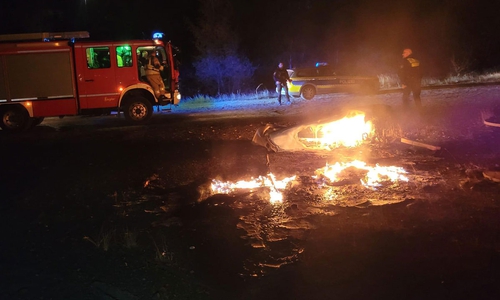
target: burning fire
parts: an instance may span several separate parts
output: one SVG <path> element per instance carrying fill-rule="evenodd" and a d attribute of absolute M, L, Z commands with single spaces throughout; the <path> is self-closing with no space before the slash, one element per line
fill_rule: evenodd
<path fill-rule="evenodd" d="M 338 175 L 347 168 L 353 167 L 362 170 L 368 171 L 365 177 L 365 180 L 360 180 L 363 186 L 374 188 L 381 185 L 381 182 L 388 181 L 403 181 L 407 182 L 408 178 L 404 174 L 408 173 L 403 168 L 392 166 L 384 167 L 377 165 L 373 167 L 367 166 L 365 162 L 356 160 L 349 163 L 336 163 L 333 165 L 328 164 L 323 168 L 316 170 L 314 178 L 318 178 L 321 176 L 327 177 L 330 182 L 334 182 L 338 181 Z"/>
<path fill-rule="evenodd" d="M 407 182 L 409 179 L 404 175 L 407 173 L 403 168 L 392 166 L 384 167 L 377 165 L 373 167 L 369 166 L 364 162 L 355 160 L 349 163 L 336 163 L 332 165 L 327 164 L 326 166 L 315 171 L 315 175 L 311 177 L 316 179 L 320 188 L 324 186 L 325 182 L 321 179 L 326 178 L 330 182 L 338 182 L 340 173 L 349 168 L 354 168 L 367 171 L 366 175 L 359 180 L 364 187 L 375 189 L 384 182 L 395 182 L 402 181 Z M 252 191 L 259 188 L 267 188 L 270 192 L 270 199 L 271 203 L 281 203 L 283 200 L 283 193 L 290 182 L 296 179 L 296 176 L 288 177 L 281 180 L 276 180 L 274 174 L 270 173 L 266 176 L 260 176 L 256 179 L 251 179 L 250 181 L 224 182 L 217 180 L 212 180 L 211 189 L 214 194 L 229 194 L 233 193 L 237 190 L 248 190 Z M 324 199 L 333 199 L 335 196 L 332 189 L 328 189 L 324 195 Z"/>
<path fill-rule="evenodd" d="M 280 142 L 285 143 L 292 136 L 299 139 L 308 148 L 331 150 L 340 146 L 353 147 L 360 145 L 368 136 L 372 135 L 374 130 L 371 122 L 365 122 L 365 115 L 363 112 L 353 111 L 347 116 L 336 121 L 314 125 L 300 126 L 292 129 L 286 134 L 280 136 Z M 353 168 L 361 170 L 367 174 L 360 175 L 360 181 L 363 186 L 374 190 L 385 182 L 409 181 L 405 174 L 407 173 L 403 168 L 392 166 L 384 167 L 377 165 L 373 166 L 369 166 L 364 162 L 356 160 L 348 163 L 336 163 L 332 165 L 328 164 L 324 167 L 316 170 L 312 178 L 316 180 L 319 188 L 322 188 L 326 185 L 340 181 L 339 177 L 343 171 L 349 168 Z M 282 180 L 277 180 L 273 174 L 269 173 L 268 175 L 247 181 L 242 180 L 234 183 L 215 180 L 212 181 L 211 188 L 213 193 L 224 194 L 234 193 L 237 189 L 252 190 L 259 188 L 267 188 L 270 192 L 271 203 L 281 203 L 283 200 L 283 193 L 291 181 L 295 180 L 296 176 L 289 177 Z M 333 199 L 335 196 L 335 189 L 329 188 L 324 194 L 324 199 Z M 291 145 L 291 149 L 296 145 Z"/>
<path fill-rule="evenodd" d="M 229 194 L 233 193 L 237 190 L 248 190 L 252 191 L 259 188 L 268 188 L 270 191 L 270 199 L 271 203 L 279 203 L 283 201 L 283 196 L 282 191 L 285 190 L 289 182 L 295 180 L 296 176 L 285 178 L 281 180 L 276 180 L 275 175 L 271 173 L 266 176 L 260 176 L 256 179 L 251 179 L 250 181 L 246 181 L 242 180 L 235 183 L 229 182 L 224 182 L 217 180 L 212 180 L 211 188 L 213 193 L 218 194 Z"/>
<path fill-rule="evenodd" d="M 365 122 L 365 114 L 360 112 L 356 112 L 337 121 L 316 125 L 309 125 L 315 137 L 304 137 L 298 139 L 306 142 L 311 143 L 322 149 L 331 150 L 340 146 L 353 147 L 360 145 L 367 137 L 373 133 L 373 127 L 370 121 Z"/>

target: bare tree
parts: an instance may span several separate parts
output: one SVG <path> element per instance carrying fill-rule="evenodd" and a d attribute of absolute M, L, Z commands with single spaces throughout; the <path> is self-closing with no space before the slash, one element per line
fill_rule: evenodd
<path fill-rule="evenodd" d="M 198 23 L 189 25 L 195 38 L 195 45 L 199 53 L 199 57 L 194 64 L 199 81 L 205 86 L 205 91 L 218 94 L 227 93 L 233 93 L 239 91 L 244 87 L 244 83 L 250 79 L 255 69 L 246 57 L 238 53 L 238 39 L 236 34 L 231 28 L 233 13 L 231 2 L 227 0 L 204 0 L 200 2 L 200 17 Z"/>

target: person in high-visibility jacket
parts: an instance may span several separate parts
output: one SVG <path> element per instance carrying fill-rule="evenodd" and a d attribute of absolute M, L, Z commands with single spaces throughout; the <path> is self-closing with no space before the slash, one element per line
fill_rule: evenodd
<path fill-rule="evenodd" d="M 402 85 L 403 93 L 402 98 L 404 107 L 409 107 L 409 99 L 410 93 L 413 93 L 413 98 L 415 105 L 419 110 L 421 107 L 421 100 L 420 96 L 421 92 L 421 86 L 422 74 L 420 61 L 414 57 L 411 49 L 407 48 L 403 50 L 401 63 L 399 67 L 399 71 L 398 73 L 400 81 Z"/>
<path fill-rule="evenodd" d="M 161 64 L 155 52 L 153 52 L 149 55 L 147 64 L 145 70 L 146 77 L 153 89 L 156 97 L 159 99 L 165 98 L 166 96 L 165 83 L 164 85 L 163 79 L 160 74 L 160 71 L 163 71 L 164 67 Z"/>

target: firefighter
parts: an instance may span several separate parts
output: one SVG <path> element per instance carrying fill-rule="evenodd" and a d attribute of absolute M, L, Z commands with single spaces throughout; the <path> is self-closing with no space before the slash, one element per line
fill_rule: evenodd
<path fill-rule="evenodd" d="M 402 60 L 400 65 L 398 74 L 402 85 L 403 93 L 402 98 L 404 107 L 408 109 L 409 103 L 409 98 L 411 92 L 417 109 L 421 109 L 421 100 L 420 96 L 421 92 L 421 84 L 422 74 L 420 65 L 420 61 L 413 57 L 411 49 L 407 48 L 403 50 L 402 56 Z"/>
<path fill-rule="evenodd" d="M 146 77 L 153 89 L 156 97 L 159 99 L 163 99 L 166 98 L 166 92 L 164 83 L 160 73 L 164 69 L 154 51 L 149 55 L 145 71 Z"/>
<path fill-rule="evenodd" d="M 273 74 L 273 78 L 275 82 L 276 86 L 276 90 L 278 94 L 278 101 L 280 106 L 281 104 L 281 92 L 282 88 L 284 89 L 286 97 L 287 97 L 287 102 L 290 103 L 290 95 L 289 97 L 287 82 L 291 80 L 289 76 L 288 72 L 284 67 L 283 63 L 281 61 Z"/>

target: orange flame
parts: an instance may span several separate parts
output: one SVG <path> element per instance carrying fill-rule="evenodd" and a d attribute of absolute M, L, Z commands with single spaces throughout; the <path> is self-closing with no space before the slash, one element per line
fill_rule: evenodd
<path fill-rule="evenodd" d="M 313 131 L 314 137 L 312 138 L 298 138 L 304 141 L 315 144 L 322 149 L 331 150 L 340 146 L 353 147 L 360 145 L 366 137 L 370 136 L 373 132 L 373 127 L 370 121 L 365 122 L 365 114 L 360 112 L 356 112 L 339 120 L 328 123 L 317 125 L 310 125 L 311 130 Z"/>
<path fill-rule="evenodd" d="M 357 111 L 339 120 L 328 123 L 324 123 L 317 125 L 305 125 L 292 132 L 307 148 L 319 148 L 328 150 L 332 150 L 340 146 L 353 147 L 360 145 L 366 138 L 373 134 L 374 130 L 371 122 L 365 122 L 365 114 Z M 385 182 L 410 181 L 405 175 L 407 173 L 402 167 L 389 166 L 385 167 L 377 165 L 373 166 L 369 166 L 363 161 L 356 160 L 346 163 L 336 163 L 332 165 L 327 163 L 326 166 L 315 171 L 314 179 L 318 179 L 318 185 L 321 189 L 326 183 L 320 179 L 326 179 L 331 182 L 337 182 L 342 171 L 348 168 L 355 168 L 368 172 L 359 180 L 363 186 L 375 190 Z M 288 185 L 291 181 L 295 180 L 296 176 L 285 178 L 281 180 L 276 180 L 274 174 L 270 173 L 266 176 L 260 176 L 256 179 L 252 179 L 248 181 L 241 180 L 234 183 L 215 180 L 212 181 L 211 188 L 213 193 L 226 194 L 230 194 L 240 189 L 244 189 L 252 191 L 258 188 L 268 188 L 269 190 L 271 203 L 281 203 L 283 200 L 283 192 L 287 189 Z M 334 189 L 330 187 L 324 194 L 325 199 L 332 199 L 336 197 Z M 314 137 L 300 137 L 300 133 L 305 129 L 309 130 L 313 133 Z M 305 142 L 312 145 L 305 145 Z"/>
<path fill-rule="evenodd" d="M 288 177 L 281 180 L 276 180 L 275 175 L 270 173 L 266 176 L 260 176 L 256 179 L 252 179 L 248 181 L 241 180 L 236 182 L 237 183 L 218 181 L 220 180 L 212 180 L 211 188 L 213 193 L 218 194 L 229 194 L 233 193 L 237 190 L 248 190 L 252 191 L 259 188 L 268 188 L 270 192 L 270 199 L 271 203 L 281 203 L 283 200 L 283 196 L 282 191 L 284 191 L 289 183 L 294 180 L 295 180 L 296 176 Z"/>
<path fill-rule="evenodd" d="M 373 166 L 369 166 L 364 162 L 356 160 L 348 163 L 336 163 L 332 165 L 326 164 L 326 166 L 315 171 L 314 179 L 326 178 L 329 182 L 338 182 L 340 173 L 348 168 L 354 168 L 367 171 L 366 175 L 359 181 L 364 187 L 376 190 L 384 182 L 397 182 L 399 181 L 408 182 L 407 172 L 402 167 L 388 166 L 386 167 L 377 165 Z M 238 190 L 248 190 L 253 191 L 260 188 L 265 188 L 269 189 L 270 203 L 283 203 L 283 193 L 288 187 L 290 182 L 296 179 L 296 176 L 288 177 L 281 180 L 277 180 L 271 172 L 266 176 L 260 176 L 256 179 L 252 179 L 248 181 L 242 180 L 233 183 L 229 181 L 225 182 L 217 180 L 212 180 L 211 187 L 212 193 L 217 194 L 230 194 L 234 193 Z M 335 198 L 335 191 L 330 187 L 324 194 L 324 198 L 330 200 Z M 325 186 L 324 182 L 319 181 L 317 186 L 321 187 Z"/>
<path fill-rule="evenodd" d="M 407 182 L 409 179 L 405 175 L 407 172 L 402 168 L 393 166 L 383 167 L 378 165 L 378 164 L 373 167 L 367 166 L 365 162 L 356 160 L 349 163 L 336 163 L 333 165 L 328 164 L 323 168 L 316 170 L 314 178 L 317 178 L 322 175 L 327 178 L 332 182 L 338 181 L 338 175 L 344 170 L 351 167 L 368 171 L 365 176 L 365 180 L 361 179 L 361 182 L 364 186 L 374 188 L 381 185 L 381 182 L 388 181 L 403 181 Z"/>

